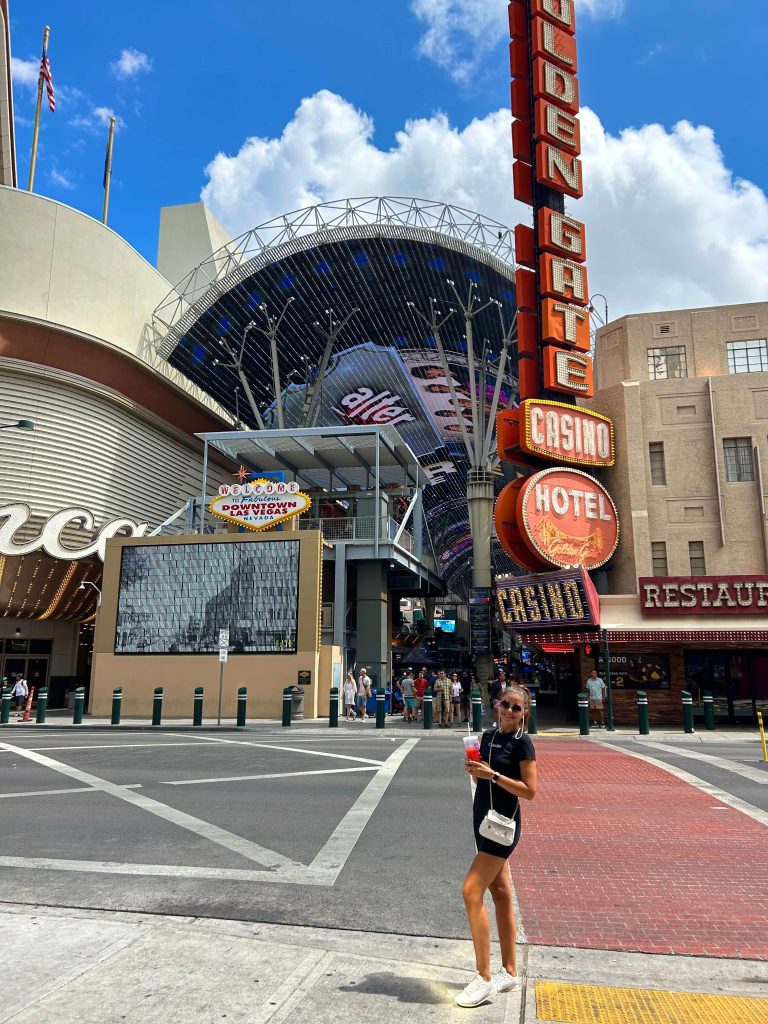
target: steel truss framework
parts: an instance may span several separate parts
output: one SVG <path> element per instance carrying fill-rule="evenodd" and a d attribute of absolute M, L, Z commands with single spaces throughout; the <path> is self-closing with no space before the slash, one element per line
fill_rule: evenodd
<path fill-rule="evenodd" d="M 365 198 L 323 204 L 279 217 L 240 236 L 195 268 L 155 311 L 153 324 L 157 353 L 229 411 L 236 427 L 260 428 L 393 424 L 413 449 L 431 482 L 424 495 L 425 519 L 441 573 L 452 591 L 465 591 L 471 584 L 472 541 L 467 517 L 467 434 L 472 441 L 478 401 L 490 412 L 496 380 L 500 380 L 499 408 L 514 402 L 517 394 L 513 236 L 509 228 L 467 210 L 416 198 Z M 457 298 L 473 295 L 486 307 L 473 324 L 476 372 L 469 380 L 466 323 Z M 432 308 L 441 321 L 438 340 L 418 311 Z M 494 539 L 494 561 L 497 571 L 516 571 Z M 515 340 L 509 359 L 500 360 L 504 338 Z"/>

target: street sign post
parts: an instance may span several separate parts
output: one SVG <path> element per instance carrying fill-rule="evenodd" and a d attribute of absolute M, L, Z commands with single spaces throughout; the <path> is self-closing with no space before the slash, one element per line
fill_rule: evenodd
<path fill-rule="evenodd" d="M 219 682 L 218 705 L 217 724 L 221 726 L 221 715 L 222 703 L 224 666 L 228 659 L 230 636 L 230 632 L 228 628 L 221 628 L 219 631 L 219 651 L 220 673 Z"/>

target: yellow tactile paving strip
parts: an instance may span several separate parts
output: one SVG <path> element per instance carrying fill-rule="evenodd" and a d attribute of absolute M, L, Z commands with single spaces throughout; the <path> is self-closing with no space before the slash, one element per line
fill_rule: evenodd
<path fill-rule="evenodd" d="M 537 981 L 535 985 L 537 1017 L 542 1022 L 564 1024 L 768 1024 L 768 999 L 626 988 L 613 988 Z"/>

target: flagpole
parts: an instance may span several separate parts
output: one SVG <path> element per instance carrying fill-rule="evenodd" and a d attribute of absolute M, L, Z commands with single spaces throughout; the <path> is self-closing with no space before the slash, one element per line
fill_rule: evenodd
<path fill-rule="evenodd" d="M 43 89 L 43 76 L 41 67 L 38 83 L 38 91 L 33 133 L 28 186 L 28 191 L 32 192 L 34 181 L 38 141 L 41 112 Z M 50 32 L 49 26 L 45 26 L 44 30 L 43 45 L 43 53 L 47 52 Z"/>
<path fill-rule="evenodd" d="M 104 197 L 102 221 L 106 226 L 108 211 L 110 190 L 113 142 L 116 119 L 113 115 L 110 120 L 109 132 L 104 177 Z"/>

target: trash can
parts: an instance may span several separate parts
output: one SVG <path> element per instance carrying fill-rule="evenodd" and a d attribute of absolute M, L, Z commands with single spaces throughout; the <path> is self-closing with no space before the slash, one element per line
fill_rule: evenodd
<path fill-rule="evenodd" d="M 303 720 L 304 693 L 304 688 L 297 686 L 293 686 L 291 693 L 291 711 L 292 721 Z"/>
<path fill-rule="evenodd" d="M 74 711 L 76 691 L 75 689 L 71 689 L 66 691 L 66 707 L 68 711 L 72 712 Z"/>

